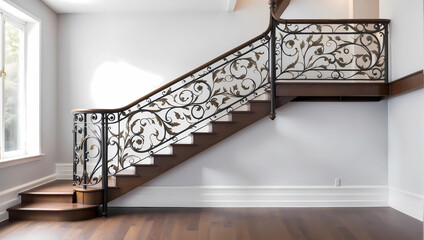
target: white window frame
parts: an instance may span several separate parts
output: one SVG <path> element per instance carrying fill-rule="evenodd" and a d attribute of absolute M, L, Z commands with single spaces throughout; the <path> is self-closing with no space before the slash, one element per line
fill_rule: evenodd
<path fill-rule="evenodd" d="M 0 42 L 1 44 L 0 48 L 1 59 L 0 57 L 1 64 L 0 68 L 4 69 L 5 63 L 5 43 L 4 45 L 5 37 L 5 29 L 6 22 L 11 25 L 15 26 L 21 30 L 20 41 L 19 46 L 20 50 L 19 63 L 19 101 L 19 110 L 18 114 L 19 118 L 19 134 L 19 144 L 18 142 L 19 149 L 12 151 L 5 152 L 4 120 L 3 118 L 4 108 L 3 100 L 5 85 L 4 87 L 5 82 L 2 76 L 2 83 L 0 95 L 1 112 L 0 114 L 1 118 L 0 121 L 1 131 L 0 138 L 1 136 L 0 158 L 8 158 L 26 155 L 27 154 L 26 147 L 26 123 L 27 119 L 26 108 L 26 100 L 25 96 L 26 88 L 25 64 L 26 60 L 26 50 L 25 46 L 26 40 L 26 29 L 25 27 L 26 23 L 20 20 L 5 12 L 0 11 L 0 25 L 1 37 Z M 7 69 L 5 69 L 6 73 L 7 75 Z"/>
<path fill-rule="evenodd" d="M 22 28 L 24 36 L 21 39 L 21 45 L 24 50 L 20 53 L 26 54 L 22 59 L 21 75 L 23 78 L 23 87 L 21 92 L 22 96 L 21 110 L 25 109 L 20 119 L 24 119 L 22 129 L 25 133 L 23 147 L 26 151 L 17 152 L 0 157 L 0 169 L 43 159 L 44 154 L 41 153 L 40 130 L 40 99 L 41 43 L 41 22 L 39 19 L 9 0 L 0 0 L 0 10 L 1 18 L 5 17 L 9 23 Z M 1 109 L 4 104 L 0 104 Z M 31 116 L 31 119 L 27 119 L 27 117 Z M 0 41 L 4 38 L 0 37 Z M 2 33 L 4 32 L 0 29 Z"/>

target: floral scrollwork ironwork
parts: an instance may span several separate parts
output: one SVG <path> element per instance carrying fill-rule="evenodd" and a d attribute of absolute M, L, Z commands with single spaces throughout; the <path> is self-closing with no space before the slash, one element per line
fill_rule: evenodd
<path fill-rule="evenodd" d="M 101 162 L 102 158 L 102 139 L 101 134 L 102 130 L 100 126 L 101 116 L 95 113 L 91 114 L 84 114 L 78 113 L 74 115 L 74 127 L 73 131 L 74 137 L 74 146 L 73 150 L 74 160 L 73 158 L 74 164 L 80 168 L 78 172 L 82 173 L 81 175 L 74 171 L 74 184 L 78 186 L 92 186 L 102 182 L 102 176 L 100 170 L 102 166 Z"/>
<path fill-rule="evenodd" d="M 278 33 L 277 44 L 277 56 L 278 80 L 353 80 L 357 81 L 362 80 L 370 81 L 385 80 L 387 76 L 386 61 L 387 63 L 386 48 L 387 48 L 385 38 L 387 34 L 387 24 L 383 23 L 370 24 L 362 23 L 325 24 L 303 23 L 282 23 L 277 26 Z"/>
<path fill-rule="evenodd" d="M 264 37 L 241 49 L 219 60 L 184 79 L 155 94 L 133 106 L 120 112 L 106 114 L 105 120 L 108 124 L 107 133 L 108 139 L 102 140 L 101 114 L 94 114 L 74 113 L 74 162 L 80 165 L 85 162 L 97 162 L 87 171 L 79 169 L 82 175 L 75 173 L 74 178 L 79 186 L 84 180 L 84 173 L 92 171 L 86 177 L 89 184 L 95 184 L 101 181 L 101 175 L 93 172 L 100 172 L 97 163 L 101 163 L 103 141 L 107 142 L 108 170 L 109 175 L 113 175 L 147 158 L 152 154 L 184 137 L 218 117 L 247 102 L 247 100 L 256 97 L 259 92 L 265 92 L 269 84 L 268 63 L 268 38 Z"/>

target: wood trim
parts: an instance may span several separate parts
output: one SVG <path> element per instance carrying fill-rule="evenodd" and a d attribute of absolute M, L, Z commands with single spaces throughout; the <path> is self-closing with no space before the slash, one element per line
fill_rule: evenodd
<path fill-rule="evenodd" d="M 362 97 L 346 97 L 342 96 L 338 97 L 309 97 L 305 96 L 303 97 L 298 97 L 291 101 L 294 102 L 376 102 L 380 101 L 384 98 L 382 97 L 376 96 L 366 97 L 368 96 Z"/>
<path fill-rule="evenodd" d="M 302 82 L 303 83 L 289 82 L 277 82 L 276 87 L 277 87 L 276 92 L 277 96 L 309 97 L 376 97 L 389 96 L 389 91 L 387 83 L 332 83 L 312 82 L 308 83 Z"/>
<path fill-rule="evenodd" d="M 389 83 L 389 89 L 390 97 L 398 96 L 398 95 L 419 89 L 424 88 L 424 70 L 421 70 L 414 73 L 408 75 L 397 80 L 393 81 Z"/>
<path fill-rule="evenodd" d="M 38 221 L 78 221 L 93 218 L 97 216 L 97 209 L 98 205 L 87 205 L 71 203 L 27 203 L 25 204 L 21 204 L 12 208 L 8 209 L 9 213 L 9 221 L 27 220 Z"/>
<path fill-rule="evenodd" d="M 275 18 L 276 21 L 280 23 L 301 24 L 315 23 L 318 24 L 335 24 L 354 23 L 386 23 L 390 23 L 390 19 L 285 19 Z"/>

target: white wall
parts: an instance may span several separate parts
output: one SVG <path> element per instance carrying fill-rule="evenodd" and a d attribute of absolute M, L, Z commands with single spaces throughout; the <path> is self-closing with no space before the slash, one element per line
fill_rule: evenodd
<path fill-rule="evenodd" d="M 353 18 L 379 18 L 379 0 L 351 0 L 352 2 L 352 7 L 351 11 L 352 11 Z"/>
<path fill-rule="evenodd" d="M 70 162 L 72 158 L 71 147 L 71 131 L 72 119 L 70 111 L 75 108 L 120 107 L 211 59 L 259 34 L 266 29 L 268 22 L 268 2 L 256 0 L 244 1 L 239 0 L 235 13 L 220 13 L 196 15 L 183 13 L 161 14 L 67 14 L 59 16 L 59 144 L 59 162 Z M 148 187 L 175 186 L 286 186 L 303 187 L 334 186 L 334 178 L 341 178 L 342 186 L 359 187 L 387 186 L 387 107 L 384 101 L 369 103 L 291 103 L 279 110 L 276 122 L 265 119 L 205 152 L 149 183 Z M 329 7 L 335 1 L 326 1 L 305 10 L 302 0 L 293 0 L 287 16 L 347 18 L 350 12 L 346 8 L 348 1 Z M 142 205 L 140 197 L 141 188 L 133 191 L 126 199 L 113 202 L 114 206 L 128 206 L 128 201 Z"/>
<path fill-rule="evenodd" d="M 283 13 L 282 18 L 287 19 L 338 19 L 349 18 L 351 14 L 351 0 L 296 0 L 292 0 L 289 5 L 285 12 Z"/>
<path fill-rule="evenodd" d="M 280 18 L 287 19 L 334 19 L 357 18 L 379 18 L 379 0 L 307 0 L 292 0 L 289 5 L 287 9 Z M 325 6 L 325 11 L 321 10 Z"/>
<path fill-rule="evenodd" d="M 341 178 L 343 186 L 378 185 L 387 185 L 386 126 L 386 102 L 356 103 L 290 103 L 278 110 L 275 122 L 265 118 L 246 129 L 200 154 L 182 165 L 147 184 L 149 186 L 233 185 L 292 186 L 334 186 L 334 178 Z"/>
<path fill-rule="evenodd" d="M 406 94 L 388 100 L 389 171 L 389 185 L 391 192 L 389 201 L 392 206 L 419 219 L 423 220 L 424 186 L 424 177 L 423 173 L 424 165 L 424 129 L 423 125 L 424 119 L 424 90 L 418 90 L 414 92 Z M 424 32 L 423 1 L 419 0 L 412 0 L 407 2 L 392 0 L 380 0 L 380 17 L 391 19 L 391 33 L 390 64 L 391 70 L 390 79 L 394 80 L 419 70 L 424 70 L 423 62 L 424 56 L 423 47 L 424 43 L 423 38 Z"/>
<path fill-rule="evenodd" d="M 57 15 L 39 0 L 15 0 L 11 1 L 37 18 L 41 20 L 41 70 L 40 85 L 41 97 L 40 101 L 41 107 L 41 152 L 45 154 L 41 160 L 5 168 L 0 168 L 0 175 L 2 180 L 0 183 L 0 191 L 12 188 L 55 173 L 54 164 L 57 158 L 56 152 L 57 148 L 56 128 L 57 124 L 57 96 L 56 92 L 57 86 Z"/>

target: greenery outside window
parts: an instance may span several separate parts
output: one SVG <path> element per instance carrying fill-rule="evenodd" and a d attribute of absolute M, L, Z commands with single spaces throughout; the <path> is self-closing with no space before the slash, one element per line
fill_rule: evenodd
<path fill-rule="evenodd" d="M 0 100 L 2 108 L 0 112 L 1 128 L 1 158 L 13 157 L 26 154 L 26 145 L 25 112 L 25 65 L 25 23 L 3 13 L 0 18 L 1 42 L 0 50 L 1 54 L 1 83 Z"/>
<path fill-rule="evenodd" d="M 42 59 L 40 54 L 41 48 L 41 21 L 37 18 L 11 1 L 0 0 L 0 169 L 42 159 L 40 140 L 40 79 L 41 75 L 40 68 Z"/>

